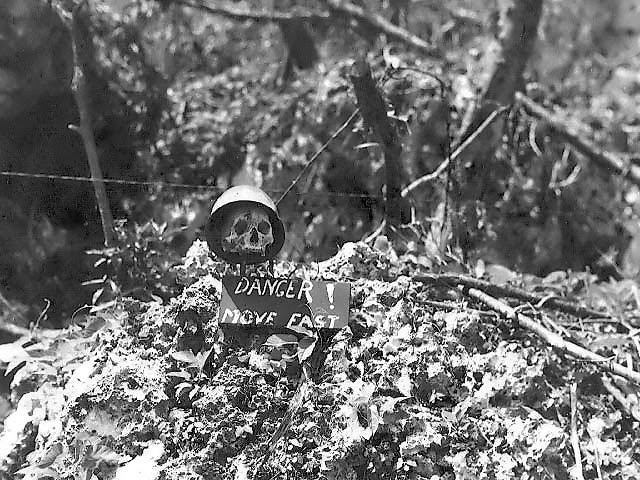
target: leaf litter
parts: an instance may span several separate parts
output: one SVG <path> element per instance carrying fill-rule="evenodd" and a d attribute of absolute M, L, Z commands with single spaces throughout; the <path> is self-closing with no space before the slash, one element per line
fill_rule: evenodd
<path fill-rule="evenodd" d="M 26 337 L 0 349 L 0 362 L 15 371 L 12 383 L 12 409 L 0 434 L 0 477 L 20 479 L 213 479 L 264 480 L 273 478 L 342 480 L 351 479 L 571 479 L 578 472 L 572 447 L 570 385 L 577 384 L 576 429 L 584 478 L 640 479 L 637 384 L 611 374 L 596 363 L 577 360 L 468 297 L 461 288 L 412 281 L 425 268 L 396 254 L 388 244 L 381 250 L 362 243 L 346 244 L 334 258 L 298 269 L 295 274 L 352 282 L 349 326 L 331 334 L 304 332 L 262 334 L 248 331 L 235 343 L 217 323 L 223 269 L 210 259 L 205 245 L 196 242 L 176 271 L 186 289 L 167 304 L 123 299 L 111 308 L 94 313 L 90 323 L 70 327 L 56 338 L 34 342 Z M 550 293 L 604 312 L 609 320 L 602 323 L 551 310 L 544 313 L 570 339 L 637 370 L 640 359 L 634 341 L 637 322 L 637 297 L 628 282 L 599 284 L 582 274 L 551 275 L 543 280 L 484 267 L 476 272 L 539 293 Z M 529 315 L 542 320 L 542 309 L 526 304 Z M 296 395 L 303 395 L 295 409 L 289 404 Z M 191 276 L 185 265 L 198 265 Z M 283 263 L 275 268 L 281 275 L 287 267 Z"/>

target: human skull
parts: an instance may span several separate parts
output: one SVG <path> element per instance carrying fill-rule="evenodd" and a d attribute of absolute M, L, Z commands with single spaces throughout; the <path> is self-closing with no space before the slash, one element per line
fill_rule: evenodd
<path fill-rule="evenodd" d="M 225 252 L 240 253 L 249 253 L 265 255 L 266 250 L 274 243 L 273 231 L 269 215 L 262 209 L 256 206 L 242 209 L 234 214 L 229 216 L 229 221 L 222 240 L 222 247 Z"/>

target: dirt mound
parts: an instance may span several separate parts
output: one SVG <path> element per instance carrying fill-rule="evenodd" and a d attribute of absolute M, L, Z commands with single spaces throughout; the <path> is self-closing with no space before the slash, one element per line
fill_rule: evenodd
<path fill-rule="evenodd" d="M 186 287 L 181 295 L 165 304 L 123 300 L 115 310 L 95 313 L 56 337 L 2 345 L 0 359 L 13 374 L 11 400 L 16 409 L 6 418 L 0 438 L 1 478 L 196 479 L 382 479 L 569 478 L 580 469 L 586 478 L 638 479 L 640 472 L 639 444 L 633 426 L 639 418 L 637 409 L 621 408 L 608 393 L 621 392 L 619 400 L 632 398 L 630 382 L 603 373 L 601 365 L 578 362 L 507 320 L 468 301 L 460 289 L 414 281 L 425 269 L 388 249 L 374 249 L 363 243 L 345 245 L 335 257 L 319 264 L 295 267 L 295 274 L 352 282 L 350 325 L 340 331 L 312 336 L 314 344 L 279 341 L 282 337 L 242 345 L 230 338 L 217 322 L 223 266 L 211 260 L 204 243 L 196 242 L 176 273 Z M 514 276 L 510 279 L 562 295 L 564 287 L 582 295 L 596 308 L 616 297 L 620 312 L 633 307 L 628 284 L 587 285 L 588 276 L 555 275 L 544 280 Z M 604 353 L 627 347 L 616 323 L 582 325 L 566 314 L 543 312 L 538 304 L 536 317 L 545 325 L 554 325 L 562 335 Z M 293 273 L 290 263 L 276 266 L 280 275 Z M 576 467 L 576 451 L 581 453 L 581 466 Z"/>

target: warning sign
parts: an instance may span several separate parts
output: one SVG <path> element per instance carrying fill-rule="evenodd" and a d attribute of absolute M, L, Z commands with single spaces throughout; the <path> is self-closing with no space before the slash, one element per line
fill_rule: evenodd
<path fill-rule="evenodd" d="M 253 326 L 291 327 L 296 326 L 323 328 L 342 328 L 348 324 L 350 285 L 344 282 L 316 281 L 296 278 L 248 277 L 226 276 L 223 280 L 223 288 L 219 318 L 220 323 Z"/>

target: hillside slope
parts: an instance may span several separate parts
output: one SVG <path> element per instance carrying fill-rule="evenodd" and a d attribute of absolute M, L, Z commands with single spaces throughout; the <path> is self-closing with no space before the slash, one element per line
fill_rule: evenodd
<path fill-rule="evenodd" d="M 217 324 L 223 266 L 212 261 L 204 243 L 196 242 L 176 272 L 187 288 L 167 305 L 123 299 L 114 310 L 95 312 L 54 339 L 23 340 L 0 347 L 0 362 L 14 372 L 11 399 L 16 408 L 6 419 L 0 437 L 0 478 L 54 479 L 334 479 L 499 479 L 640 478 L 637 399 L 629 382 L 602 372 L 603 365 L 576 361 L 510 321 L 470 301 L 462 290 L 442 284 L 431 286 L 414 278 L 425 270 L 426 256 L 405 254 L 400 258 L 381 240 L 372 248 L 363 243 L 346 244 L 335 257 L 316 265 L 277 264 L 278 273 L 351 282 L 351 309 L 349 326 L 337 332 L 311 333 L 309 341 L 255 331 L 232 338 Z M 630 322 L 637 318 L 637 289 L 627 283 L 592 285 L 590 276 L 556 273 L 544 279 L 526 278 L 488 266 L 483 273 L 492 281 L 505 280 L 527 285 L 527 290 L 538 295 L 571 293 Z M 567 338 L 609 356 L 616 355 L 632 367 L 638 360 L 630 324 L 625 320 L 577 320 L 569 315 L 529 305 L 526 313 Z M 576 468 L 576 455 L 581 453 L 581 468 Z"/>

